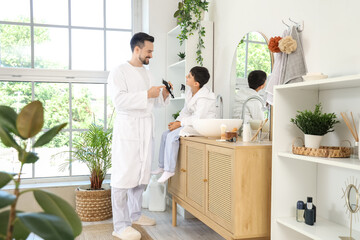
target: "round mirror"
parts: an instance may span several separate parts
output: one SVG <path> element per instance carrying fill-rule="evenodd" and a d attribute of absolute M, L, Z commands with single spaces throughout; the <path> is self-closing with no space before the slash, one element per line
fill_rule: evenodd
<path fill-rule="evenodd" d="M 273 55 L 268 48 L 268 41 L 264 34 L 257 32 L 249 32 L 239 42 L 235 51 L 232 67 L 232 75 L 236 77 L 231 78 L 230 101 L 230 118 L 243 118 L 244 123 L 249 122 L 253 131 L 256 131 L 260 124 L 260 122 L 267 118 L 270 118 L 270 109 L 266 104 L 266 96 L 265 89 L 267 81 L 263 82 L 257 82 L 252 84 L 248 81 L 248 77 L 251 72 L 256 70 L 259 77 L 255 77 L 256 79 L 260 78 L 264 79 L 264 72 L 268 78 L 271 73 L 273 64 Z M 264 127 L 263 132 L 269 132 L 270 119 Z M 254 99 L 249 100 L 250 96 Z M 244 106 L 244 113 L 242 110 Z"/>
<path fill-rule="evenodd" d="M 349 184 L 347 188 L 346 200 L 347 206 L 350 212 L 354 213 L 357 212 L 357 211 L 359 207 L 358 190 L 353 184 Z"/>

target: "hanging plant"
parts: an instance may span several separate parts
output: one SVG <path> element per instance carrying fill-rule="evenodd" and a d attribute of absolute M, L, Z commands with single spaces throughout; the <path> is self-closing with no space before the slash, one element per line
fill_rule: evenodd
<path fill-rule="evenodd" d="M 204 47 L 204 42 L 203 37 L 205 37 L 205 28 L 201 26 L 201 21 L 203 13 L 208 10 L 208 5 L 209 3 L 205 0 L 183 0 L 178 3 L 178 10 L 174 14 L 174 16 L 177 20 L 177 24 L 180 26 L 181 32 L 178 37 L 181 46 L 183 44 L 184 40 L 188 39 L 188 36 L 193 35 L 196 31 L 198 34 L 197 52 L 196 50 L 197 57 L 196 60 L 199 65 L 203 66 L 202 50 Z"/>

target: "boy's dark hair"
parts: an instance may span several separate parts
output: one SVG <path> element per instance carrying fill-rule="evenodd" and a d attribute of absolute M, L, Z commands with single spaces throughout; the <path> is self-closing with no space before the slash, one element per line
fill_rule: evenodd
<path fill-rule="evenodd" d="M 190 71 L 190 72 L 194 77 L 195 81 L 196 81 L 200 84 L 200 88 L 201 88 L 209 81 L 210 77 L 210 75 L 207 69 L 207 68 L 199 66 L 194 66 Z"/>
<path fill-rule="evenodd" d="M 248 76 L 248 83 L 249 87 L 255 90 L 259 87 L 264 84 L 267 78 L 267 74 L 263 71 L 259 70 L 257 70 L 250 72 L 250 74 Z"/>
<path fill-rule="evenodd" d="M 144 46 L 144 42 L 147 41 L 154 42 L 154 37 L 147 34 L 143 32 L 139 32 L 135 34 L 134 34 L 130 42 L 131 50 L 133 52 L 135 47 L 138 46 L 140 48 L 142 48 Z"/>

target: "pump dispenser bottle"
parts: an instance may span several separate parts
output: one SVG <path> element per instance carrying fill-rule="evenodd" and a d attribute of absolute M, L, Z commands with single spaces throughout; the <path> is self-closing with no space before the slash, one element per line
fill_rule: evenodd
<path fill-rule="evenodd" d="M 247 124 L 244 124 L 243 128 L 242 137 L 243 142 L 249 142 L 251 138 L 251 128 L 249 123 L 245 123 Z"/>
<path fill-rule="evenodd" d="M 314 207 L 312 201 L 312 197 L 307 197 L 307 201 L 305 210 L 304 214 L 305 222 L 307 225 L 314 225 L 315 219 L 315 212 Z"/>

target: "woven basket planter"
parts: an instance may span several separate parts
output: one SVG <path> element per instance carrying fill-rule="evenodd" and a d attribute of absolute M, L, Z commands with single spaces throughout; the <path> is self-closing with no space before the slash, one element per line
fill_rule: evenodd
<path fill-rule="evenodd" d="M 101 221 L 112 217 L 111 193 L 111 189 L 97 190 L 87 190 L 79 188 L 75 189 L 76 197 L 76 211 L 82 221 L 88 222 L 95 221 Z"/>

